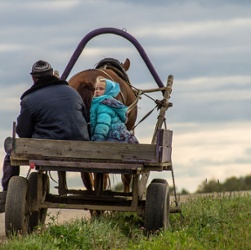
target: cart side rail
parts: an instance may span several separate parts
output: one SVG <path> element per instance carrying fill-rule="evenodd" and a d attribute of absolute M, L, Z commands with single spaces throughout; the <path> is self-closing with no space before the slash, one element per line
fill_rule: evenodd
<path fill-rule="evenodd" d="M 159 130 L 157 144 L 133 144 L 109 142 L 76 141 L 64 140 L 66 141 L 58 140 L 22 138 L 13 138 L 13 149 L 11 155 L 11 163 L 13 166 L 18 165 L 29 165 L 31 160 L 79 162 L 96 162 L 125 163 L 129 165 L 132 164 L 140 163 L 146 166 L 153 166 L 171 165 L 172 139 L 172 130 Z"/>

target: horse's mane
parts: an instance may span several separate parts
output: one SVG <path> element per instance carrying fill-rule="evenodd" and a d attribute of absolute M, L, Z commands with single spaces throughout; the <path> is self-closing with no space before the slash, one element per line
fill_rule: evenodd
<path fill-rule="evenodd" d="M 104 68 L 105 69 L 111 69 L 121 78 L 129 84 L 130 84 L 130 81 L 128 76 L 125 70 L 122 66 L 120 62 L 116 59 L 112 58 L 104 58 L 99 62 L 95 68 L 96 69 Z"/>

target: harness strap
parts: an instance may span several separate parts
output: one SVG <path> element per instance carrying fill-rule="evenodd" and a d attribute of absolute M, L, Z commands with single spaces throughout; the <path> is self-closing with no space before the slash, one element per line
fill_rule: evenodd
<path fill-rule="evenodd" d="M 136 98 L 133 103 L 129 106 L 128 107 L 128 113 L 132 111 L 130 110 L 133 110 L 136 106 L 138 102 L 141 98 L 142 92 L 142 90 L 138 90 L 137 93 L 136 95 L 135 93 Z"/>
<path fill-rule="evenodd" d="M 132 129 L 132 131 L 142 122 L 153 112 L 156 107 L 157 109 L 157 105 L 145 115 Z"/>
<path fill-rule="evenodd" d="M 108 73 L 101 69 L 94 69 L 101 72 L 107 76 L 110 80 L 114 81 L 114 80 Z"/>

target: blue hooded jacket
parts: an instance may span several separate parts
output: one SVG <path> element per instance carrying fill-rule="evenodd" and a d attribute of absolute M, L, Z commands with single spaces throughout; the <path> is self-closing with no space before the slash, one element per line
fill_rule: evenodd
<path fill-rule="evenodd" d="M 137 139 L 128 131 L 125 124 L 127 120 L 127 114 L 128 108 L 123 104 L 114 98 L 120 93 L 120 88 L 119 84 L 114 82 L 110 80 L 106 80 L 106 86 L 105 90 L 104 95 L 93 98 L 90 113 L 91 141 L 112 141 L 132 143 L 137 143 Z"/>

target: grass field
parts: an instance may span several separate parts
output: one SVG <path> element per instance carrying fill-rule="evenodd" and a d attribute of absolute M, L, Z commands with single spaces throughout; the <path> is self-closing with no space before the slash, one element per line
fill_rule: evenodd
<path fill-rule="evenodd" d="M 56 217 L 52 215 L 47 225 L 37 229 L 34 233 L 24 237 L 18 236 L 13 237 L 0 246 L 0 249 L 13 250 L 17 250 L 21 249 L 32 250 L 40 249 L 47 250 L 65 249 L 69 250 L 74 249 L 140 249 L 144 250 L 189 249 L 201 249 L 206 250 L 210 249 L 245 250 L 251 249 L 251 195 L 242 195 L 227 193 L 229 194 L 216 194 L 204 196 L 200 196 L 187 201 L 181 204 L 182 214 L 171 214 L 170 222 L 172 227 L 170 231 L 160 231 L 148 236 L 144 233 L 143 222 L 141 219 L 130 213 L 114 213 L 95 219 L 89 219 L 77 220 L 72 223 L 67 223 L 60 225 L 56 225 Z"/>

